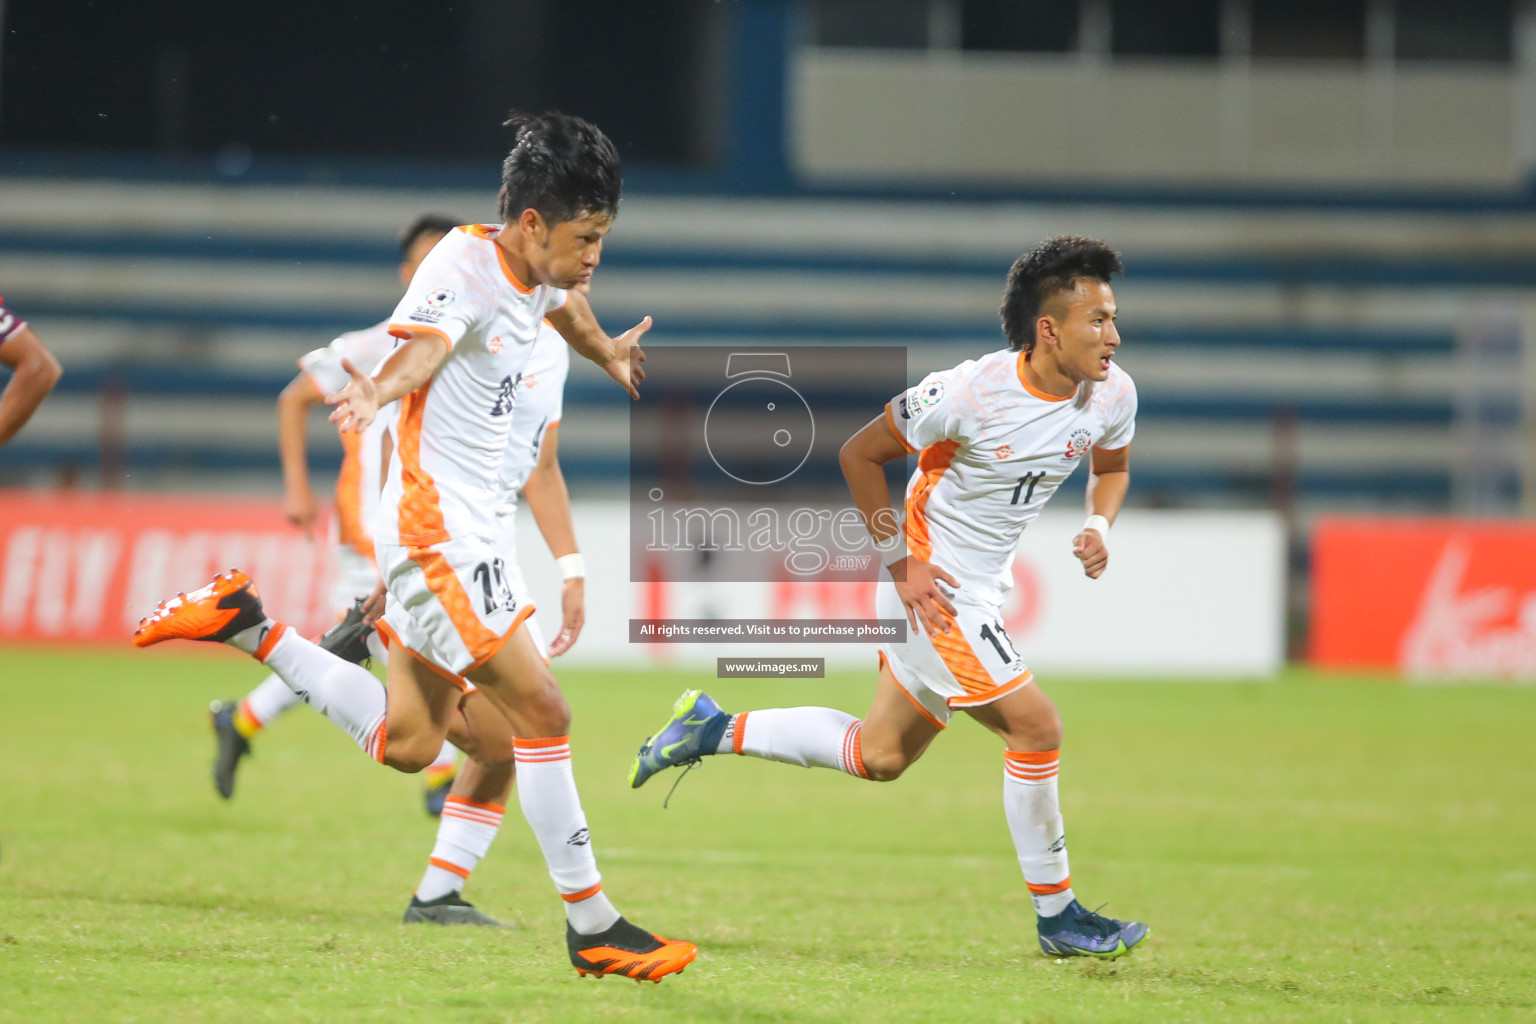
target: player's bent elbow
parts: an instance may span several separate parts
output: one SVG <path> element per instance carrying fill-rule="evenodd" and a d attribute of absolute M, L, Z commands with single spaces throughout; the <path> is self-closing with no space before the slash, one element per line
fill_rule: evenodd
<path fill-rule="evenodd" d="M 46 384 L 47 389 L 51 391 L 61 378 L 63 374 L 62 366 L 57 359 L 51 352 L 44 350 L 38 377 Z"/>

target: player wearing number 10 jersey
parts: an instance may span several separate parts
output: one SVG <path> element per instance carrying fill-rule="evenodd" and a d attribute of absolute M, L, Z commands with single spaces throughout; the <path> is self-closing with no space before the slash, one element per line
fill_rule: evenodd
<path fill-rule="evenodd" d="M 1067 236 L 1049 240 L 1017 260 L 1010 272 L 1001 315 L 1008 348 L 927 376 L 845 444 L 840 458 L 845 478 L 893 577 L 877 587 L 878 616 L 909 620 L 907 640 L 881 646 L 877 696 L 863 721 L 831 708 L 801 707 L 726 714 L 705 694 L 689 690 L 677 701 L 672 719 L 643 745 L 630 773 L 636 788 L 659 770 L 707 755 L 727 752 L 842 771 L 863 779 L 891 781 L 918 759 L 958 708 L 1005 740 L 1004 811 L 1036 913 L 1040 946 L 1050 956 L 1119 956 L 1147 937 L 1146 925 L 1107 918 L 1079 905 L 1072 889 L 1057 789 L 1061 720 L 1004 631 L 1001 608 L 1020 535 L 1057 488 L 1082 463 L 1089 462 L 1088 518 L 1072 549 L 1088 576 L 1096 579 L 1107 566 L 1106 537 L 1126 493 L 1137 396 L 1129 375 L 1111 362 L 1120 342 L 1109 278 L 1121 269 L 1117 255 L 1099 241 Z M 915 452 L 919 462 L 906 490 L 904 528 L 889 506 L 882 464 Z"/>

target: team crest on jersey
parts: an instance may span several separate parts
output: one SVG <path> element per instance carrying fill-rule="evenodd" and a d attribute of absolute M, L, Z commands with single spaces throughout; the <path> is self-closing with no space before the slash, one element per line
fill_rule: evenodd
<path fill-rule="evenodd" d="M 1073 431 L 1069 438 L 1065 454 L 1065 458 L 1074 459 L 1088 451 L 1092 444 L 1092 434 L 1086 429 L 1080 428 Z"/>
<path fill-rule="evenodd" d="M 440 309 L 452 304 L 456 299 L 456 294 L 453 290 L 446 288 L 435 288 L 427 294 L 426 301 L 429 306 Z"/>
<path fill-rule="evenodd" d="M 945 391 L 943 381 L 933 381 L 920 387 L 920 402 L 926 408 L 930 408 L 936 405 L 942 400 Z"/>

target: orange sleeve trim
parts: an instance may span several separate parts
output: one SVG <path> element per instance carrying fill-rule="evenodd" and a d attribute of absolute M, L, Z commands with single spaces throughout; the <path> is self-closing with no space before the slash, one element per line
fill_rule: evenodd
<path fill-rule="evenodd" d="M 889 401 L 884 408 L 884 420 L 892 433 L 909 454 L 915 453 L 919 450 L 911 445 L 900 431 L 895 422 L 892 405 Z"/>
<path fill-rule="evenodd" d="M 469 877 L 471 872 L 467 869 L 440 858 L 430 856 L 429 861 L 430 866 L 444 870 L 466 879 Z"/>
<path fill-rule="evenodd" d="M 505 814 L 505 805 L 488 802 L 482 802 L 450 794 L 446 799 L 446 803 L 461 805 L 471 807 L 498 814 Z"/>
<path fill-rule="evenodd" d="M 521 749 L 558 747 L 569 745 L 569 735 L 553 737 L 528 739 L 514 736 L 514 747 Z"/>
<path fill-rule="evenodd" d="M 1059 893 L 1071 888 L 1071 880 L 1070 876 L 1059 883 L 1051 884 L 1044 884 L 1026 883 L 1030 892 L 1035 895 L 1046 895 Z"/>
<path fill-rule="evenodd" d="M 449 350 L 453 349 L 454 343 L 444 331 L 434 328 L 415 325 L 405 325 L 390 323 L 387 329 L 387 333 L 394 337 L 407 340 L 416 334 L 423 334 L 435 336 L 442 341 Z"/>
<path fill-rule="evenodd" d="M 732 749 L 733 753 L 739 755 L 743 754 L 744 734 L 748 716 L 748 712 L 742 712 L 736 716 L 733 729 Z"/>
<path fill-rule="evenodd" d="M 264 663 L 288 629 L 286 625 L 279 623 L 273 627 L 261 641 L 254 654 L 257 661 Z"/>
<path fill-rule="evenodd" d="M 572 903 L 582 901 L 595 895 L 602 890 L 601 882 L 586 889 L 573 893 L 560 893 L 561 900 Z"/>

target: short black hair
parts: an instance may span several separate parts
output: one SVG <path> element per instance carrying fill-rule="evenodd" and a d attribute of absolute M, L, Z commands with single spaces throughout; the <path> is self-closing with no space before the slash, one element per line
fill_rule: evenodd
<path fill-rule="evenodd" d="M 615 146 L 601 130 L 583 119 L 555 112 L 533 115 L 514 111 L 504 126 L 516 128 L 516 141 L 503 163 L 500 211 L 503 221 L 514 221 L 528 208 L 536 210 L 550 227 L 585 215 L 616 216 L 621 192 L 620 160 Z"/>
<path fill-rule="evenodd" d="M 408 225 L 400 235 L 399 242 L 402 256 L 408 256 L 411 247 L 421 236 L 429 234 L 446 235 L 464 222 L 454 219 L 444 214 L 428 212 L 419 216 Z"/>
<path fill-rule="evenodd" d="M 1031 351 L 1035 342 L 1035 324 L 1045 303 L 1056 294 L 1073 289 L 1078 279 L 1089 279 L 1108 284 L 1111 275 L 1123 272 L 1119 256 L 1102 241 L 1079 236 L 1059 236 L 1045 241 L 1018 258 L 1010 269 L 1001 310 L 1002 329 L 1012 351 Z"/>

